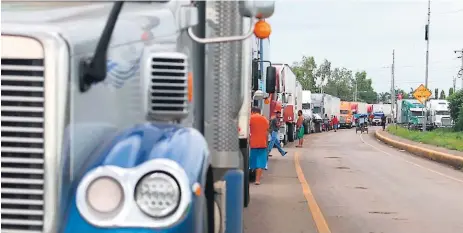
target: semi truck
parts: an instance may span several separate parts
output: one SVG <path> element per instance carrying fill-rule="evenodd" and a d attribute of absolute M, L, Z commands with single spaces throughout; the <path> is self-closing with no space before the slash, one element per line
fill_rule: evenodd
<path fill-rule="evenodd" d="M 340 113 L 341 99 L 337 97 L 330 95 L 326 95 L 327 98 L 330 105 L 328 109 L 328 117 L 335 116 L 339 119 L 340 117 Z"/>
<path fill-rule="evenodd" d="M 427 106 L 430 111 L 432 120 L 435 126 L 440 128 L 443 127 L 450 127 L 452 126 L 452 122 L 449 109 L 449 101 L 445 100 L 432 99 L 427 102 Z"/>
<path fill-rule="evenodd" d="M 248 170 L 239 146 L 238 120 L 239 112 L 243 106 L 242 77 L 250 73 L 244 66 L 245 54 L 242 41 L 251 36 L 255 28 L 256 16 L 261 20 L 273 15 L 274 3 L 269 1 L 228 1 L 212 2 L 172 1 L 120 2 L 66 2 L 2 3 L 2 34 L 1 39 L 2 85 L 2 168 L 2 232 L 66 232 L 193 232 L 198 233 L 243 232 L 243 212 L 246 181 L 244 173 Z M 267 83 L 274 84 L 276 77 L 269 72 Z"/>
<path fill-rule="evenodd" d="M 312 93 L 311 97 L 311 99 L 312 97 L 314 118 L 316 122 L 317 122 L 322 121 L 325 119 L 330 119 L 330 117 L 336 115 L 339 120 L 340 114 L 340 104 L 341 102 L 339 98 L 337 97 L 332 96 L 328 94 L 316 93 Z M 315 132 L 321 132 L 322 130 L 322 124 L 318 125 L 318 123 L 316 123 L 315 126 Z"/>
<path fill-rule="evenodd" d="M 311 91 L 309 90 L 303 90 L 302 93 L 302 108 L 304 119 L 304 126 L 305 134 L 313 133 L 315 130 L 314 126 L 315 124 L 314 120 L 315 121 L 312 108 L 313 108 L 311 95 Z"/>
<path fill-rule="evenodd" d="M 280 125 L 280 129 L 279 133 L 280 141 L 285 145 L 289 142 L 293 142 L 296 138 L 296 128 L 297 114 L 298 110 L 302 110 L 302 88 L 300 84 L 297 80 L 295 75 L 288 64 L 282 64 L 272 63 L 272 67 L 276 68 L 276 80 L 278 80 L 280 86 L 280 90 L 277 94 L 277 99 L 281 104 L 282 124 Z M 275 103 L 277 108 L 278 107 L 278 103 Z M 275 110 L 278 108 L 273 109 Z"/>
<path fill-rule="evenodd" d="M 367 106 L 368 104 L 364 102 L 355 102 L 356 105 L 357 103 L 357 110 L 356 114 L 367 114 L 368 112 L 368 108 Z"/>
<path fill-rule="evenodd" d="M 422 130 L 424 126 L 428 129 L 433 129 L 434 127 L 431 118 L 425 119 L 424 112 L 428 111 L 424 105 L 417 100 L 413 99 L 403 99 L 397 101 L 397 123 L 405 126 L 411 129 L 418 129 Z"/>
<path fill-rule="evenodd" d="M 391 104 L 373 104 L 373 111 L 374 113 L 383 112 L 386 117 L 387 122 L 392 122 L 392 117 L 393 119 Z"/>
<path fill-rule="evenodd" d="M 352 124 L 353 118 L 351 107 L 351 103 L 347 101 L 341 101 L 340 107 L 340 111 L 339 124 L 341 128 L 352 128 Z"/>

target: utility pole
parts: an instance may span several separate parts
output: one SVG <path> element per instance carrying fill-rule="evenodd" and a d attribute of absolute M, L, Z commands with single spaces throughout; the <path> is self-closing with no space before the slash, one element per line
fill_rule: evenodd
<path fill-rule="evenodd" d="M 453 91 L 456 92 L 456 76 L 454 76 L 453 79 Z"/>
<path fill-rule="evenodd" d="M 392 117 L 392 121 L 395 122 L 395 117 L 396 111 L 395 107 L 396 103 L 395 96 L 396 98 L 395 87 L 395 79 L 394 75 L 395 69 L 395 49 L 393 49 L 392 56 L 391 76 L 391 101 Z"/>
<path fill-rule="evenodd" d="M 460 56 L 457 58 L 461 58 L 461 62 L 462 62 L 460 69 L 457 76 L 459 78 L 461 78 L 461 90 L 463 90 L 463 49 L 459 50 L 455 50 L 454 52 L 456 53 L 460 53 Z M 456 91 L 455 89 L 454 87 L 454 91 Z M 456 83 L 456 80 L 455 81 Z M 454 85 L 455 87 L 455 84 Z"/>
<path fill-rule="evenodd" d="M 425 39 L 427 43 L 426 52 L 426 62 L 425 81 L 425 86 L 427 89 L 428 85 L 428 80 L 429 62 L 429 39 L 430 21 L 430 16 L 431 14 L 430 10 L 431 0 L 428 0 L 428 21 L 426 26 L 425 27 Z M 424 113 L 424 117 L 425 121 L 423 124 L 423 131 L 426 131 L 427 117 L 427 110 L 425 110 Z M 425 107 L 426 105 L 426 100 L 425 103 Z"/>

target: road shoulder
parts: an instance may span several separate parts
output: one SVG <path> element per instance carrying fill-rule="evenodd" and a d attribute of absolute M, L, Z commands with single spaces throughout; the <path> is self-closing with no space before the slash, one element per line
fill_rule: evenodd
<path fill-rule="evenodd" d="M 251 198 L 249 207 L 244 210 L 244 232 L 249 233 L 259 232 L 274 233 L 290 232 L 307 233 L 313 233 L 317 232 L 316 227 L 314 223 L 305 198 L 303 194 L 302 188 L 295 169 L 294 162 L 294 153 L 295 149 L 289 148 L 285 148 L 288 152 L 288 156 L 282 157 L 275 151 L 269 161 L 269 170 L 264 172 L 264 176 L 259 186 L 252 184 L 250 188 Z"/>
<path fill-rule="evenodd" d="M 458 151 L 421 143 L 416 142 L 403 138 L 393 135 L 387 132 L 378 129 L 375 133 L 376 138 L 381 141 L 385 143 L 393 146 L 397 148 L 405 150 L 413 154 L 427 158 L 438 162 L 443 163 L 459 168 L 463 168 L 463 152 Z"/>

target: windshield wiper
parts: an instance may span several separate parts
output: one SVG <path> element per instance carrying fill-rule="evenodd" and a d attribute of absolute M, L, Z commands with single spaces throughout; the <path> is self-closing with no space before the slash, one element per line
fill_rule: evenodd
<path fill-rule="evenodd" d="M 79 87 L 80 85 L 80 91 L 83 92 L 87 91 L 92 85 L 102 81 L 106 78 L 107 68 L 107 52 L 112 35 L 119 15 L 123 5 L 125 1 L 119 1 L 115 2 L 110 13 L 102 33 L 95 50 L 94 55 L 91 60 L 83 61 L 82 66 Z"/>

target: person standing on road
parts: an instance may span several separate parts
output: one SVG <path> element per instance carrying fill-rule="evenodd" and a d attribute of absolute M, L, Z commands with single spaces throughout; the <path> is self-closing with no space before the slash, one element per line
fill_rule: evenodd
<path fill-rule="evenodd" d="M 278 132 L 280 127 L 280 119 L 279 119 L 281 112 L 277 111 L 276 111 L 274 117 L 273 115 L 270 124 L 270 130 L 271 138 L 269 142 L 268 149 L 269 156 L 271 157 L 270 153 L 274 146 L 276 147 L 282 156 L 284 156 L 288 153 L 282 149 L 280 144 Z"/>
<path fill-rule="evenodd" d="M 381 118 L 381 124 L 383 131 L 385 130 L 386 122 L 386 117 L 384 114 Z"/>
<path fill-rule="evenodd" d="M 304 119 L 303 115 L 302 110 L 299 110 L 298 113 L 298 118 L 296 124 L 297 131 L 297 136 L 299 140 L 298 146 L 297 144 L 296 147 L 301 147 L 303 146 L 304 136 L 304 124 L 303 126 Z"/>
<path fill-rule="evenodd" d="M 269 122 L 265 117 L 261 115 L 260 109 L 254 106 L 251 111 L 250 124 L 250 159 L 249 157 L 250 163 L 249 170 L 255 170 L 256 177 L 255 178 L 255 184 L 260 186 L 260 182 L 262 175 L 263 171 L 267 166 L 267 139 L 269 127 Z"/>
<path fill-rule="evenodd" d="M 337 132 L 339 121 L 337 117 L 338 116 L 333 116 L 333 121 L 332 119 L 333 123 L 333 127 L 335 132 Z"/>

